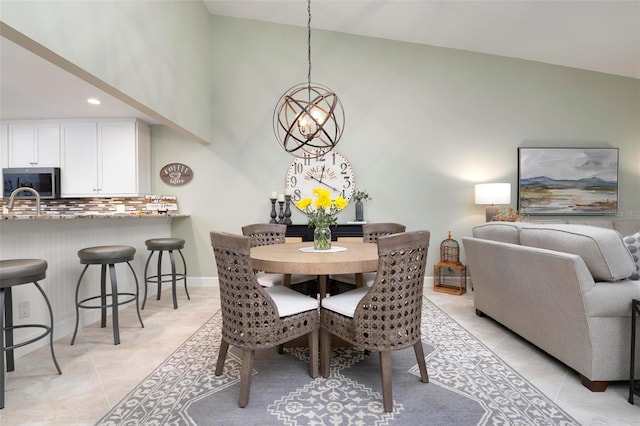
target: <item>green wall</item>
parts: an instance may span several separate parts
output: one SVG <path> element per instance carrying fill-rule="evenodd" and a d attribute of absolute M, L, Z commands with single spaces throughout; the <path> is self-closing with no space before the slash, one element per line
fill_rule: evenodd
<path fill-rule="evenodd" d="M 512 183 L 512 206 L 516 207 L 517 153 L 518 146 L 620 147 L 620 212 L 627 216 L 640 217 L 640 80 L 501 57 L 321 31 L 312 31 L 312 79 L 332 88 L 341 97 L 347 118 L 344 135 L 337 147 L 353 164 L 358 185 L 368 191 L 374 199 L 365 205 L 365 218 L 371 221 L 395 221 L 405 223 L 409 229 L 427 229 L 433 232 L 429 264 L 438 261 L 440 243 L 451 229 L 456 240 L 470 234 L 472 226 L 484 221 L 484 207 L 474 205 L 474 183 L 504 181 Z M 179 156 L 170 138 L 155 150 L 157 165 L 174 158 L 186 161 L 194 168 L 193 192 L 179 197 L 182 207 L 193 214 L 194 238 L 202 239 L 200 255 L 205 276 L 212 269 L 209 246 L 202 236 L 210 229 L 238 232 L 243 224 L 268 220 L 270 190 L 283 191 L 286 170 L 292 159 L 277 144 L 271 126 L 274 105 L 287 88 L 306 79 L 306 38 L 304 29 L 229 18 L 213 17 L 214 60 L 214 81 L 213 144 L 204 147 L 194 143 L 180 145 Z M 338 219 L 342 222 L 355 219 L 352 205 Z M 294 211 L 294 223 L 304 223 L 304 215 Z"/>
<path fill-rule="evenodd" d="M 312 79 L 335 90 L 345 107 L 346 127 L 337 149 L 351 161 L 358 185 L 374 198 L 365 205 L 365 218 L 370 221 L 393 221 L 405 223 L 409 229 L 429 229 L 432 234 L 429 266 L 438 261 L 439 245 L 450 229 L 458 241 L 471 233 L 471 227 L 484 221 L 484 206 L 473 205 L 474 183 L 503 181 L 512 183 L 512 207 L 516 206 L 517 150 L 518 146 L 613 147 L 620 148 L 620 216 L 640 217 L 640 80 L 503 57 L 315 30 L 312 34 Z M 175 221 L 173 233 L 187 239 L 190 274 L 206 277 L 216 275 L 208 233 L 213 229 L 239 233 L 241 225 L 269 220 L 269 192 L 283 192 L 286 170 L 292 160 L 277 144 L 272 129 L 272 116 L 276 101 L 290 87 L 307 79 L 306 29 L 216 16 L 209 20 L 211 37 L 195 44 L 213 52 L 212 63 L 202 90 L 210 90 L 210 109 L 202 101 L 190 105 L 181 90 L 202 80 L 201 64 L 185 62 L 183 73 L 166 80 L 165 93 L 146 94 L 173 118 L 197 135 L 195 122 L 211 125 L 211 145 L 202 144 L 195 138 L 160 125 L 152 128 L 154 193 L 178 195 L 181 210 L 192 217 Z M 181 162 L 193 167 L 194 179 L 183 187 L 168 187 L 157 177 L 161 167 L 170 162 Z M 183 16 L 168 15 L 154 26 L 154 32 L 175 38 L 174 45 L 188 45 L 193 34 L 183 41 L 181 34 L 172 32 Z M 134 97 L 143 74 L 121 76 Z M 97 49 L 77 53 L 80 63 L 93 64 L 97 61 Z M 339 217 L 339 223 L 355 219 L 351 204 Z M 177 64 L 172 52 L 155 52 L 169 63 Z M 53 36 L 25 25 L 33 38 Z M 294 211 L 293 223 L 305 223 L 304 215 Z M 117 60 L 126 63 L 128 53 L 120 53 Z M 146 32 L 137 33 L 144 45 Z M 156 2 L 145 7 L 154 10 Z M 64 49 L 76 52 L 72 45 Z"/>

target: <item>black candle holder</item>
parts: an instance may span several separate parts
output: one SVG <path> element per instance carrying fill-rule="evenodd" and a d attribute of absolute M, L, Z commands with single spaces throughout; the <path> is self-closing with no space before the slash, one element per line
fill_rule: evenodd
<path fill-rule="evenodd" d="M 290 207 L 291 201 L 291 195 L 285 195 L 285 204 L 284 219 L 284 223 L 288 225 L 292 225 L 291 216 L 291 211 Z"/>
<path fill-rule="evenodd" d="M 277 217 L 276 209 L 275 204 L 276 206 L 276 198 L 272 198 L 270 199 L 271 203 L 271 211 L 270 215 L 271 219 L 269 223 L 277 223 L 276 217 Z"/>
<path fill-rule="evenodd" d="M 283 201 L 278 201 L 279 207 L 279 213 L 278 217 L 279 217 L 278 223 L 284 224 L 285 223 L 284 218 L 284 206 L 285 202 Z"/>

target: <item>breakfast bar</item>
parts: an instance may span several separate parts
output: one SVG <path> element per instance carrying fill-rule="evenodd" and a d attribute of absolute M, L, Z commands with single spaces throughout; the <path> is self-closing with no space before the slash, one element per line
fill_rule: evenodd
<path fill-rule="evenodd" d="M 135 257 L 131 264 L 136 271 L 143 271 L 147 252 L 144 241 L 151 238 L 171 237 L 171 221 L 188 215 L 130 214 L 72 214 L 32 216 L 26 214 L 17 216 L 0 216 L 0 255 L 1 259 L 26 258 L 37 258 L 46 260 L 48 264 L 47 278 L 42 285 L 50 300 L 54 316 L 55 328 L 55 338 L 73 333 L 75 321 L 74 290 L 81 270 L 77 253 L 81 248 L 103 245 L 129 245 L 136 249 Z M 17 322 L 47 322 L 47 308 L 39 298 L 34 296 L 29 288 L 16 288 L 13 295 L 16 307 L 25 306 L 22 316 Z M 99 312 L 82 312 L 81 325 L 99 320 Z M 133 286 L 133 279 L 124 275 L 118 285 L 127 288 Z M 92 282 L 99 282 L 98 271 L 88 272 Z M 26 331 L 16 329 L 16 334 Z M 38 345 L 29 345 L 35 349 Z"/>

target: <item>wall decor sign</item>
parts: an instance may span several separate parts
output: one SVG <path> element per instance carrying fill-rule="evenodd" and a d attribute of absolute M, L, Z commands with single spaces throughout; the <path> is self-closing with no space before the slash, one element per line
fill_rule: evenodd
<path fill-rule="evenodd" d="M 518 148 L 518 207 L 522 214 L 535 215 L 610 215 L 617 213 L 618 203 L 618 159 L 619 153 L 617 148 Z"/>
<path fill-rule="evenodd" d="M 191 168 L 183 164 L 179 163 L 171 163 L 166 165 L 161 169 L 160 173 L 160 177 L 165 184 L 176 186 L 185 184 L 191 180 L 193 176 L 193 172 Z"/>

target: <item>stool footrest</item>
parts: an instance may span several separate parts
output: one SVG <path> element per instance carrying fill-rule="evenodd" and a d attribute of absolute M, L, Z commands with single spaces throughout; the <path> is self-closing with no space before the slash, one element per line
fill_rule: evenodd
<path fill-rule="evenodd" d="M 79 301 L 77 305 L 80 307 L 87 309 L 99 309 L 111 307 L 113 306 L 113 303 L 104 305 L 87 305 L 86 302 L 93 300 L 100 299 L 104 297 L 112 297 L 112 294 L 107 294 L 103 296 L 100 295 L 87 298 Z M 117 306 L 121 305 L 135 301 L 136 301 L 137 295 L 134 293 L 130 293 L 124 292 L 126 293 L 117 293 L 117 296 L 131 296 L 130 298 L 118 301 Z"/>
<path fill-rule="evenodd" d="M 22 325 L 17 325 L 9 327 L 4 328 L 5 331 L 9 330 L 13 330 L 23 328 L 41 328 L 46 330 L 41 334 L 28 340 L 22 342 L 16 343 L 10 346 L 5 346 L 5 350 L 12 350 L 35 342 L 47 336 L 51 333 L 51 327 L 43 324 L 20 324 Z"/>
<path fill-rule="evenodd" d="M 173 281 L 172 276 L 174 276 L 170 273 L 166 273 L 168 274 L 162 274 L 160 275 L 162 284 L 163 283 L 167 282 L 171 282 Z M 158 275 L 152 275 L 154 276 L 150 276 L 146 277 L 146 280 L 152 285 L 155 281 L 157 284 L 157 281 Z M 186 275 L 184 274 L 177 273 L 175 274 L 176 278 L 176 281 L 185 279 Z M 164 278 L 168 277 L 168 279 Z"/>

